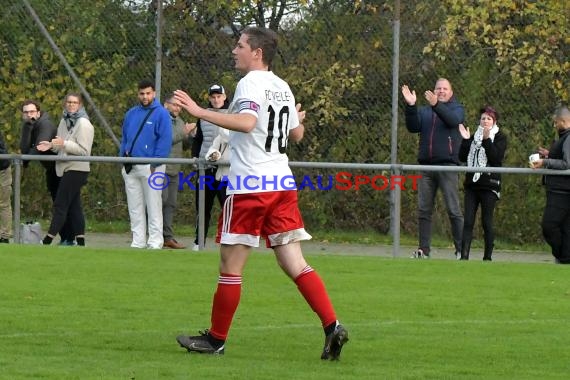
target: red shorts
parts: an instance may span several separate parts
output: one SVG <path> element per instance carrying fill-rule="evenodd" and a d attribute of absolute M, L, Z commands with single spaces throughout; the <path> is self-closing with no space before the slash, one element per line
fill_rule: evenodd
<path fill-rule="evenodd" d="M 231 245 L 241 244 L 258 248 L 260 237 L 265 237 L 267 248 L 299 241 L 312 239 L 310 235 L 305 231 L 303 221 L 298 206 L 297 191 L 274 191 L 266 192 L 242 194 L 233 194 L 228 196 L 224 204 L 218 223 L 216 242 Z"/>

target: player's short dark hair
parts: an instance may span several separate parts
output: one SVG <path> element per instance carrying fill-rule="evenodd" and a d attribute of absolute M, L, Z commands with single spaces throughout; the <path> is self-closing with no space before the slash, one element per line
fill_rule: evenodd
<path fill-rule="evenodd" d="M 262 60 L 264 64 L 271 66 L 273 60 L 277 52 L 277 36 L 276 32 L 272 30 L 267 28 L 255 27 L 246 27 L 242 32 L 242 34 L 246 34 L 248 37 L 247 41 L 252 49 L 262 48 Z"/>
<path fill-rule="evenodd" d="M 41 111 L 39 103 L 33 100 L 27 99 L 22 103 L 21 108 L 23 111 L 23 107 L 29 105 L 33 105 L 36 107 L 36 111 Z"/>
<path fill-rule="evenodd" d="M 144 79 L 138 82 L 138 89 L 140 90 L 151 87 L 154 92 L 155 90 L 155 86 L 154 82 L 148 79 Z"/>

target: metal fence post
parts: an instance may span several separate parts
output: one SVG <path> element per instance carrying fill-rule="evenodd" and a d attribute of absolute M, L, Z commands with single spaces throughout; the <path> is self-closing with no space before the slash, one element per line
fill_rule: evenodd
<path fill-rule="evenodd" d="M 398 158 L 398 101 L 399 79 L 399 54 L 400 42 L 399 38 L 400 34 L 400 0 L 395 0 L 393 28 L 393 46 L 392 87 L 392 109 L 391 142 L 391 176 L 400 175 L 400 171 L 397 166 Z M 401 191 L 400 186 L 396 186 L 390 193 L 390 204 L 391 224 L 390 228 L 392 236 L 392 252 L 394 257 L 398 256 L 400 248 L 400 222 L 401 200 Z"/>
<path fill-rule="evenodd" d="M 199 196 L 198 209 L 198 240 L 199 250 L 203 250 L 205 247 L 205 238 L 206 240 L 205 231 L 205 188 L 204 184 L 205 172 L 205 162 L 202 158 L 198 162 L 198 172 L 199 174 L 196 185 Z"/>
<path fill-rule="evenodd" d="M 155 74 L 155 85 L 156 97 L 159 102 L 161 98 L 160 93 L 161 95 L 162 70 L 162 42 L 163 8 L 162 0 L 158 0 L 157 3 L 156 28 L 156 51 Z"/>
<path fill-rule="evenodd" d="M 13 230 L 14 242 L 20 244 L 21 242 L 20 230 L 21 218 L 20 212 L 21 194 L 21 170 L 23 162 L 21 159 L 18 158 L 13 160 L 14 167 L 15 169 L 13 181 L 14 196 L 13 203 Z"/>

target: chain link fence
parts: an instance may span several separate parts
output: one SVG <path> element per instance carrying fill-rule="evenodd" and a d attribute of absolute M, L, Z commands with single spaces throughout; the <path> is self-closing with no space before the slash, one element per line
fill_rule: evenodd
<path fill-rule="evenodd" d="M 286 79 L 308 113 L 305 140 L 289 148 L 291 161 L 389 163 L 391 146 L 393 33 L 395 18 L 400 23 L 399 84 L 407 84 L 419 93 L 433 88 L 436 78 L 447 77 L 453 84 L 456 96 L 466 106 L 468 126 L 477 127 L 480 106 L 492 103 L 501 113 L 500 125 L 509 138 L 505 166 L 525 167 L 528 155 L 539 146 L 547 145 L 556 137 L 549 118 L 555 105 L 568 99 L 570 43 L 563 24 L 551 58 L 569 70 L 546 70 L 530 75 L 531 83 L 518 80 L 509 65 L 500 61 L 499 49 L 476 43 L 478 39 L 469 37 L 470 26 L 461 25 L 448 29 L 461 11 L 456 5 L 470 1 L 406 1 L 398 12 L 398 1 L 219 1 L 77 0 L 73 2 L 54 0 L 0 1 L 2 27 L 0 31 L 0 78 L 3 90 L 0 94 L 0 125 L 12 152 L 18 152 L 22 101 L 29 98 L 38 100 L 56 124 L 60 119 L 64 94 L 83 88 L 91 102 L 86 106 L 96 130 L 92 155 L 117 156 L 123 113 L 137 102 L 136 85 L 139 80 L 150 77 L 159 83 L 161 99 L 174 89 L 183 88 L 206 104 L 208 85 L 221 82 L 231 93 L 239 78 L 233 67 L 231 52 L 242 26 L 256 24 L 279 29 L 280 50 L 273 70 Z M 390 192 L 367 189 L 354 191 L 302 192 L 300 202 L 309 230 L 354 229 L 388 232 L 390 225 Z M 521 243 L 542 240 L 535 223 L 529 226 L 526 220 L 538 220 L 544 203 L 539 176 L 504 175 L 504 191 L 496 214 L 497 238 Z M 123 181 L 117 164 L 95 163 L 83 196 L 88 220 L 128 220 Z M 50 203 L 39 164 L 27 167 L 22 180 L 23 219 L 50 218 Z M 400 98 L 398 130 L 398 162 L 416 164 L 417 136 L 407 132 L 403 123 L 403 103 Z M 403 192 L 401 226 L 405 233 L 416 234 L 416 192 Z M 533 17 L 516 11 L 532 1 L 510 1 L 512 18 L 503 20 L 506 30 L 528 29 Z M 177 224 L 193 224 L 196 216 L 193 191 L 180 192 Z M 438 201 L 433 232 L 446 235 L 449 228 L 442 201 Z M 537 5 L 568 18 L 568 8 L 556 6 L 556 0 Z M 333 171 L 294 169 L 296 176 L 336 175 Z M 457 36 L 451 48 L 450 35 Z M 184 166 L 186 174 L 194 169 Z M 521 200 L 527 199 L 522 211 Z"/>

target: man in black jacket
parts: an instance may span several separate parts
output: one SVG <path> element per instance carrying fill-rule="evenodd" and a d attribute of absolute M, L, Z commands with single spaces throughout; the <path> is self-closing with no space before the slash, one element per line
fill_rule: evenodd
<path fill-rule="evenodd" d="M 36 145 L 41 141 L 51 141 L 56 135 L 57 129 L 50 119 L 47 113 L 41 111 L 39 103 L 32 100 L 26 100 L 22 105 L 22 131 L 20 143 L 20 149 L 22 154 L 34 155 L 47 154 L 51 155 L 56 154 L 50 151 L 42 152 L 37 150 Z M 46 178 L 46 184 L 52 198 L 55 199 L 55 195 L 57 191 L 59 180 L 55 172 L 55 161 L 40 161 L 45 170 Z M 27 167 L 30 161 L 25 161 L 23 166 Z"/>
<path fill-rule="evenodd" d="M 417 107 L 416 102 L 417 98 L 415 91 L 411 91 L 406 84 L 402 86 L 402 93 L 406 102 L 405 115 L 407 129 L 411 132 L 420 134 L 418 161 L 421 165 L 438 165 L 455 166 L 459 165 L 458 153 L 460 144 L 462 139 L 457 126 L 464 121 L 464 108 L 454 97 L 451 84 L 446 78 L 440 78 L 436 82 L 434 91 L 429 90 L 425 91 L 424 96 L 430 106 Z M 460 205 L 458 185 L 459 181 L 459 172 L 422 171 L 418 189 L 419 204 L 418 208 L 419 228 L 419 245 L 412 257 L 421 258 L 429 258 L 431 245 L 432 217 L 434 202 L 438 188 L 441 188 L 451 225 L 457 259 L 460 257 L 461 242 L 463 225 L 463 217 Z"/>
<path fill-rule="evenodd" d="M 57 127 L 51 120 L 46 112 L 41 111 L 40 104 L 33 100 L 27 100 L 22 103 L 22 127 L 20 145 L 21 154 L 36 155 L 53 155 L 57 154 L 49 150 L 43 153 L 37 149 L 37 145 L 42 141 L 50 141 L 56 137 Z M 53 202 L 56 196 L 60 180 L 55 171 L 55 161 L 40 161 L 45 171 L 45 175 L 46 185 Z M 62 245 L 74 245 L 74 237 L 66 231 L 70 231 L 69 226 L 66 224 L 60 232 Z M 24 167 L 28 167 L 29 161 L 24 161 Z"/>
<path fill-rule="evenodd" d="M 564 264 L 570 264 L 570 175 L 544 175 L 544 182 L 546 189 L 546 202 L 542 222 L 543 236 L 550 246 L 557 263 Z M 570 110 L 565 105 L 557 109 L 554 115 L 554 125 L 557 130 L 559 137 L 548 150 L 539 147 L 540 158 L 530 163 L 532 168 L 542 168 L 560 170 L 570 170 Z"/>

